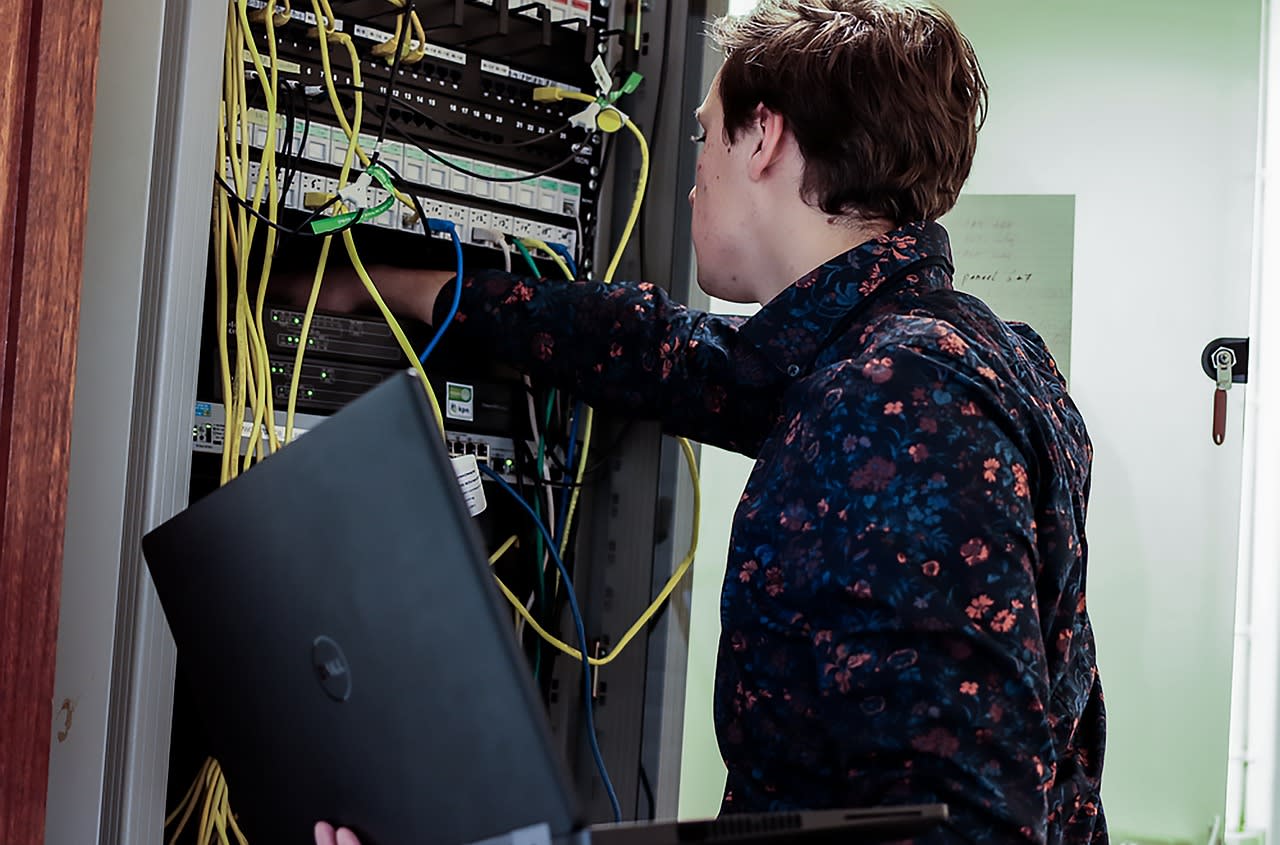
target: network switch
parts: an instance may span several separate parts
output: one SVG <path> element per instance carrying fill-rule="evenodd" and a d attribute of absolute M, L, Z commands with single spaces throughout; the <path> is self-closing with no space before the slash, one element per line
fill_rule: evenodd
<path fill-rule="evenodd" d="M 446 447 L 451 456 L 474 455 L 479 463 L 489 466 L 509 481 L 515 481 L 516 458 L 513 440 L 508 437 L 447 430 L 445 434 Z M 193 452 L 209 454 L 221 454 L 226 434 L 226 412 L 223 403 L 198 401 L 194 405 L 192 439 Z M 298 413 L 295 418 L 292 442 L 325 422 L 326 416 Z M 254 424 L 249 413 L 241 424 L 239 454 L 244 455 L 253 438 Z M 277 443 L 284 445 L 286 418 L 285 412 L 276 410 L 274 424 Z M 270 435 L 264 422 L 259 428 L 259 436 L 265 449 L 269 443 Z"/>

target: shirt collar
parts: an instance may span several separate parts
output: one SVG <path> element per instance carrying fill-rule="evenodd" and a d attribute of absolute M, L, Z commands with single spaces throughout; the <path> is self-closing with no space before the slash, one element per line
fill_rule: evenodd
<path fill-rule="evenodd" d="M 891 281 L 893 288 L 914 287 L 926 289 L 949 286 L 953 270 L 947 230 L 935 222 L 919 222 L 906 225 L 860 245 L 822 264 L 786 288 L 741 326 L 739 338 L 759 349 L 780 371 L 794 377 L 808 373 L 819 353 L 839 336 L 873 293 Z M 931 259 L 946 266 L 946 274 L 909 272 L 914 264 Z"/>

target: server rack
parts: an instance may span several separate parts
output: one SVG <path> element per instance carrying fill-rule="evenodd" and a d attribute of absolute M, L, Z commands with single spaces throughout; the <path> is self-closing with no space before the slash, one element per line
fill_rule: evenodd
<path fill-rule="evenodd" d="M 187 503 L 192 475 L 192 409 L 200 397 L 198 379 L 207 263 L 209 220 L 207 199 L 213 163 L 225 6 L 170 0 L 163 7 L 164 30 L 147 232 L 151 246 L 144 267 L 121 562 L 99 842 L 159 841 L 164 817 L 175 654 L 138 552 L 139 536 Z M 685 191 L 692 180 L 694 150 L 683 141 L 688 115 L 700 99 L 715 62 L 701 39 L 701 20 L 724 11 L 722 3 L 611 3 L 598 0 L 591 10 L 593 30 L 622 30 L 642 16 L 638 46 L 628 61 L 649 81 L 624 108 L 650 133 L 655 153 L 642 240 L 623 263 L 620 277 L 669 281 L 675 295 L 699 304 L 692 280 Z M 620 443 L 584 510 L 579 547 L 583 565 L 577 580 L 590 634 L 599 638 L 622 631 L 674 568 L 688 541 L 690 495 L 679 468 L 679 452 L 651 425 L 611 421 L 601 434 Z M 625 817 L 673 816 L 676 808 L 685 660 L 680 596 L 636 647 L 601 675 L 597 717 L 601 745 L 621 794 Z M 571 695 L 554 699 L 549 711 L 593 818 L 604 819 L 606 807 L 584 752 Z M 615 196 L 628 197 L 637 173 L 636 154 L 623 143 L 600 178 L 601 192 L 594 226 L 616 238 L 622 224 Z M 512 13 L 511 3 L 495 0 L 489 3 L 441 3 L 441 15 L 480 5 Z M 573 689 L 576 667 L 560 660 L 551 684 Z M 534 8 L 534 41 L 546 34 L 551 16 Z M 598 267 L 611 238 L 596 236 L 594 261 Z"/>

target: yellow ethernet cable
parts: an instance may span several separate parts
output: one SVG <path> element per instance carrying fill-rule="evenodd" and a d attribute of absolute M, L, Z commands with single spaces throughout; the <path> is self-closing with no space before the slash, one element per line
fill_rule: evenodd
<path fill-rule="evenodd" d="M 594 666 L 603 666 L 613 662 L 633 639 L 645 628 L 669 598 L 690 569 L 694 561 L 700 528 L 701 487 L 696 457 L 688 440 L 684 438 L 678 439 L 690 473 L 694 497 L 693 521 L 691 531 L 690 547 L 685 556 L 655 599 L 618 641 L 603 657 L 588 657 L 589 663 Z M 495 576 L 498 587 L 517 612 L 545 641 L 558 650 L 578 661 L 582 659 L 581 652 L 554 636 L 541 626 L 509 588 Z"/>

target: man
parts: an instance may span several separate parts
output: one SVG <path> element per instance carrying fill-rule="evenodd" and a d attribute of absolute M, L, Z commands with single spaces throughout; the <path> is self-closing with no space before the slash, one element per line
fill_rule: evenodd
<path fill-rule="evenodd" d="M 660 418 L 669 431 L 742 452 L 758 459 L 736 513 L 724 587 L 715 715 L 719 743 L 728 771 L 723 812 L 946 802 L 954 821 L 930 842 L 1103 843 L 1108 839 L 1099 795 L 1105 723 L 1092 631 L 1085 607 L 1085 514 L 1092 454 L 1085 427 L 1047 350 L 1031 328 L 1003 323 L 980 300 L 954 291 L 947 234 L 934 221 L 952 207 L 971 166 L 987 88 L 971 46 L 945 12 L 924 3 L 896 0 L 771 0 L 743 18 L 722 20 L 713 28 L 726 60 L 697 115 L 704 145 L 690 198 L 700 286 L 713 296 L 767 304 L 751 319 L 718 317 L 683 308 L 651 285 L 544 282 L 484 271 L 462 281 L 462 306 L 449 331 L 609 411 Z M 446 317 L 452 274 L 386 269 L 374 275 L 394 308 L 431 321 Z M 353 307 L 360 289 L 338 281 L 328 294 L 330 307 Z"/>

